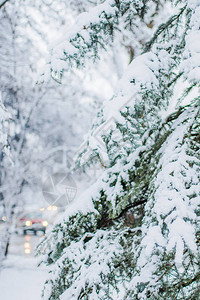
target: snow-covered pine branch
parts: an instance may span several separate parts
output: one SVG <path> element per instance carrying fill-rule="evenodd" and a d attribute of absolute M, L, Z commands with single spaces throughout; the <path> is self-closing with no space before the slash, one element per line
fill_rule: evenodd
<path fill-rule="evenodd" d="M 171 132 L 156 154 L 154 158 L 156 166 L 149 189 L 149 195 L 147 204 L 145 207 L 145 215 L 143 220 L 141 240 L 138 246 L 135 245 L 136 252 L 136 272 L 130 284 L 130 300 L 137 295 L 138 299 L 143 299 L 151 293 L 156 298 L 161 291 L 164 298 L 172 297 L 177 299 L 187 295 L 197 295 L 199 286 L 196 280 L 199 275 L 199 253 L 197 237 L 199 231 L 200 221 L 198 216 L 199 208 L 200 190 L 199 185 L 200 179 L 199 175 L 200 167 L 200 145 L 198 141 L 199 133 L 197 128 L 200 128 L 200 116 L 198 107 L 191 107 L 182 113 L 174 123 L 170 130 Z"/>
<path fill-rule="evenodd" d="M 137 0 L 131 1 L 106 0 L 92 8 L 87 12 L 82 13 L 77 17 L 74 25 L 70 28 L 65 29 L 67 32 L 63 40 L 57 41 L 52 49 L 49 62 L 50 66 L 51 76 L 56 80 L 61 81 L 63 72 L 73 67 L 85 66 L 87 59 L 95 60 L 100 57 L 101 49 L 108 49 L 114 42 L 116 46 L 118 42 L 117 38 L 120 39 L 120 44 L 125 46 L 128 50 L 133 52 L 130 56 L 130 62 L 134 56 L 139 54 L 145 43 L 150 37 L 152 33 L 152 28 L 154 21 L 154 16 L 158 13 L 160 8 L 161 14 L 164 5 L 164 1 L 158 1 L 156 5 L 153 0 L 138 2 Z"/>

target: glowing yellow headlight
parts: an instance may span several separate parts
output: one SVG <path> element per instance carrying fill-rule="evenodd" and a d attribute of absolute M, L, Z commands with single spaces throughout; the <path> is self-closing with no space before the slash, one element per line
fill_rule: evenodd
<path fill-rule="evenodd" d="M 47 227 L 48 226 L 48 222 L 46 221 L 42 221 L 42 226 Z"/>
<path fill-rule="evenodd" d="M 25 254 L 30 254 L 31 253 L 31 249 L 29 248 L 25 248 L 24 250 Z"/>
<path fill-rule="evenodd" d="M 31 226 L 32 224 L 33 223 L 29 220 L 28 219 L 25 223 L 26 226 Z"/>

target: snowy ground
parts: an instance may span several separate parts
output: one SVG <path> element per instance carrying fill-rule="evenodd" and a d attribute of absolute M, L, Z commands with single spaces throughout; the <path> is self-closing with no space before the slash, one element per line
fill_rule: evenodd
<path fill-rule="evenodd" d="M 8 257 L 4 263 L 4 268 L 0 274 L 0 299 L 5 300 L 40 300 L 42 288 L 47 277 L 47 269 L 42 269 L 37 267 L 37 262 L 34 256 L 34 249 L 41 237 L 33 236 L 29 235 L 23 236 L 14 235 L 11 240 Z"/>

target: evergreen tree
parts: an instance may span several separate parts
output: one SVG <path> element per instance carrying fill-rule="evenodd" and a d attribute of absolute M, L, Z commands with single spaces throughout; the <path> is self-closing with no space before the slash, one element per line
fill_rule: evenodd
<path fill-rule="evenodd" d="M 62 222 L 58 223 L 38 247 L 38 252 L 43 255 L 42 261 L 51 266 L 50 276 L 45 285 L 43 297 L 47 299 L 192 299 L 198 299 L 200 295 L 199 250 L 200 149 L 199 79 L 199 65 L 200 5 L 197 0 L 169 1 L 174 5 L 167 20 L 156 27 L 150 40 L 140 47 L 141 54 L 133 60 L 120 81 L 114 97 L 106 103 L 98 114 L 85 148 L 80 154 L 77 164 L 89 169 L 92 163 L 92 158 L 96 157 L 96 164 L 102 163 L 104 170 L 100 177 L 89 190 L 84 193 L 80 199 L 69 207 Z M 63 71 L 69 67 L 85 65 L 87 58 L 97 58 L 100 47 L 106 48 L 115 39 L 115 34 L 124 22 L 124 14 L 132 28 L 138 28 L 141 22 L 150 24 L 166 1 L 130 1 L 106 1 L 96 7 L 89 14 L 81 16 L 77 26 L 70 31 L 65 41 L 53 50 L 51 66 L 52 75 L 61 78 Z M 180 85 L 183 91 L 182 96 L 177 97 L 175 91 Z M 138 37 L 133 30 L 132 38 L 137 41 Z M 111 125 L 111 119 L 114 124 L 105 132 L 106 125 Z M 88 160 L 83 159 L 87 153 Z"/>

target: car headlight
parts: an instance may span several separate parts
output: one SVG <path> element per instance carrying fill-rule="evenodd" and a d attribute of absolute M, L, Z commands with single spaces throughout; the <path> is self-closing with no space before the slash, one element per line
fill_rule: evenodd
<path fill-rule="evenodd" d="M 31 226 L 32 224 L 33 223 L 29 220 L 28 220 L 26 221 L 25 222 L 25 226 Z"/>
<path fill-rule="evenodd" d="M 46 221 L 42 221 L 42 226 L 47 227 L 48 226 L 48 222 Z"/>
<path fill-rule="evenodd" d="M 31 252 L 31 248 L 25 248 L 24 251 L 25 254 L 30 254 Z"/>

